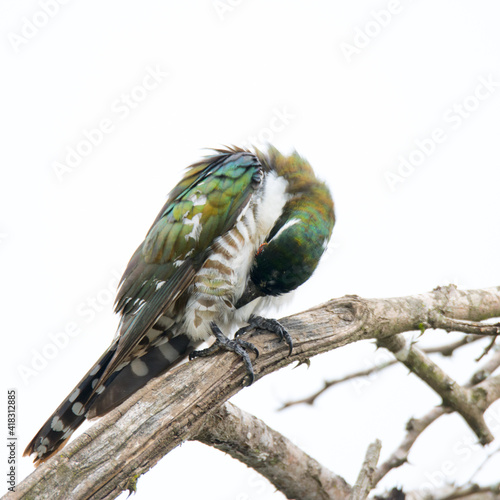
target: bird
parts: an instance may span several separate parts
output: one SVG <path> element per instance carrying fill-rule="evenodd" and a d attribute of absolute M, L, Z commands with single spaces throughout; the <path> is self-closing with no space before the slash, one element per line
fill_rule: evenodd
<path fill-rule="evenodd" d="M 293 347 L 292 337 L 277 320 L 262 317 L 258 313 L 281 300 L 311 277 L 328 245 L 335 221 L 334 206 L 329 188 L 317 178 L 310 164 L 295 151 L 287 157 L 270 144 L 266 151 L 234 147 L 215 149 L 201 160 L 187 168 L 182 180 L 174 187 L 143 241 L 132 256 L 119 283 L 115 306 L 120 319 L 116 335 L 108 348 L 41 428 L 26 448 L 24 456 L 34 455 L 34 465 L 39 465 L 60 450 L 83 421 L 105 415 L 147 383 L 183 360 L 212 355 L 219 350 L 229 350 L 240 356 L 246 368 L 247 386 L 255 380 L 249 353 L 259 354 L 254 345 L 242 339 L 241 335 L 251 329 L 272 331 L 288 344 L 290 355 Z M 209 348 L 197 350 L 205 341 L 216 338 Z"/>

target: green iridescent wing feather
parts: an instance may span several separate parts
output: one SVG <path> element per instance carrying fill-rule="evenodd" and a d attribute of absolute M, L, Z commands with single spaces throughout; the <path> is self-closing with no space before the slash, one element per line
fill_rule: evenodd
<path fill-rule="evenodd" d="M 116 304 L 116 311 L 125 316 L 116 353 L 100 381 L 99 385 L 126 359 L 159 317 L 176 303 L 188 287 L 207 256 L 214 241 L 226 232 L 235 224 L 238 217 L 248 204 L 255 189 L 261 184 L 262 166 L 254 155 L 242 150 L 225 150 L 190 167 L 182 180 L 172 191 L 166 203 L 150 229 L 144 241 L 134 254 L 122 278 Z"/>
<path fill-rule="evenodd" d="M 242 209 L 247 203 L 249 198 L 260 179 L 260 165 L 254 155 L 242 152 L 216 157 L 220 161 L 212 162 L 203 162 L 194 166 L 174 190 L 159 216 L 148 233 L 143 246 L 143 254 L 146 263 L 165 263 L 188 257 L 195 259 L 207 249 L 216 238 L 231 228 Z"/>

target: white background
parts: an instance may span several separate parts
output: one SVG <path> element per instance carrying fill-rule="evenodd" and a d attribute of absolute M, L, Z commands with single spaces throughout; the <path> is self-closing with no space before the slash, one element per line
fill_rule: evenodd
<path fill-rule="evenodd" d="M 2 405 L 8 388 L 17 388 L 19 452 L 112 340 L 117 321 L 111 310 L 116 281 L 185 167 L 206 153 L 205 147 L 270 141 L 285 153 L 296 148 L 331 186 L 338 219 L 329 251 L 315 276 L 302 288 L 282 316 L 347 293 L 376 298 L 421 293 L 451 282 L 465 289 L 499 285 L 500 87 L 500 8 L 496 0 L 388 1 L 291 1 L 237 0 L 177 2 L 71 1 L 42 8 L 43 1 L 3 0 L 0 8 L 2 125 L 0 239 L 3 348 Z M 233 401 L 281 432 L 349 482 L 354 482 L 369 442 L 378 436 L 383 442 L 382 459 L 386 458 L 403 438 L 406 419 L 426 413 L 440 399 L 400 366 L 361 382 L 345 384 L 325 394 L 313 405 L 276 412 L 281 403 L 316 391 L 324 381 L 388 358 L 367 341 L 313 359 L 311 368 L 285 369 L 240 392 Z M 224 499 L 284 499 L 259 475 L 219 452 L 188 442 L 171 453 L 138 482 L 137 500 L 162 497 Z M 414 447 L 410 464 L 389 474 L 379 486 L 422 490 L 445 479 L 465 482 L 486 455 L 459 416 L 447 416 L 432 426 Z M 460 383 L 466 381 L 482 346 L 440 362 Z M 475 478 L 484 484 L 498 481 L 498 455 Z M 104 121 L 111 130 L 89 149 L 81 141 Z M 79 163 L 61 174 L 69 149 L 79 147 L 88 154 Z M 54 352 L 53 338 L 76 323 L 79 333 Z M 422 342 L 454 340 L 459 335 L 428 332 Z M 32 471 L 30 459 L 19 459 L 19 480 Z M 498 420 L 491 427 L 500 437 L 500 405 L 489 410 Z M 398 172 L 402 159 L 411 158 L 418 166 Z M 391 188 L 387 174 L 405 175 Z M 435 128 L 442 142 L 430 144 Z M 417 141 L 427 146 L 427 154 L 418 152 Z M 146 77 L 150 71 L 156 71 L 157 83 Z"/>

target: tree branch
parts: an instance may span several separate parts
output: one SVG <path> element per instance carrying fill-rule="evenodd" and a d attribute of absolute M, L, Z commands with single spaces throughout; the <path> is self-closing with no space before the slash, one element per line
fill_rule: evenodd
<path fill-rule="evenodd" d="M 319 500 L 327 500 L 333 498 L 341 500 L 349 498 L 352 489 L 345 480 L 326 469 L 282 435 L 269 427 L 262 421 L 229 403 L 226 403 L 209 415 L 199 433 L 192 438 L 225 452 L 257 471 L 269 480 L 280 491 L 290 499 Z"/>
<path fill-rule="evenodd" d="M 446 357 L 451 357 L 457 349 L 475 342 L 482 340 L 485 337 L 478 335 L 474 335 L 470 334 L 472 335 L 467 335 L 456 341 L 445 344 L 439 346 L 422 348 L 422 351 L 428 354 L 433 354 L 438 353 Z"/>
<path fill-rule="evenodd" d="M 413 445 L 426 428 L 444 414 L 449 413 L 449 410 L 442 406 L 434 408 L 423 417 L 418 419 L 411 418 L 407 423 L 406 427 L 407 433 L 403 441 L 387 460 L 379 466 L 374 475 L 374 486 L 377 485 L 384 476 L 393 469 L 399 467 L 407 462 L 410 451 Z"/>
<path fill-rule="evenodd" d="M 439 406 L 434 408 L 421 418 L 417 419 L 411 418 L 406 425 L 407 434 L 400 445 L 383 464 L 378 467 L 374 477 L 374 485 L 378 484 L 383 477 L 394 468 L 399 467 L 408 461 L 408 456 L 413 445 L 426 428 L 443 415 L 451 412 L 451 410 L 443 406 Z M 471 388 L 484 381 L 500 366 L 500 352 L 497 352 L 491 359 L 486 362 L 470 377 L 470 382 L 464 387 Z M 489 389 L 490 398 L 494 397 L 496 382 L 490 382 L 491 388 L 486 388 L 487 392 Z M 500 394 L 497 398 L 500 399 Z"/>
<path fill-rule="evenodd" d="M 437 312 L 431 316 L 430 320 L 427 324 L 423 324 L 424 327 L 430 327 L 434 329 L 443 329 L 448 332 L 452 331 L 480 335 L 482 336 L 487 335 L 498 336 L 500 333 L 500 323 L 493 324 L 462 320 L 447 317 L 441 313 Z"/>
<path fill-rule="evenodd" d="M 324 382 L 324 387 L 306 398 L 290 401 L 283 404 L 277 411 L 281 411 L 289 407 L 300 404 L 304 404 L 313 405 L 316 399 L 327 390 L 331 387 L 356 378 L 364 377 L 383 370 L 388 367 L 397 364 L 398 360 L 391 360 L 363 370 L 357 371 L 339 378 Z"/>
<path fill-rule="evenodd" d="M 365 459 L 351 494 L 350 500 L 365 500 L 375 484 L 374 481 L 374 475 L 380 455 L 381 447 L 381 442 L 377 439 L 374 443 L 370 444 L 365 455 Z"/>
<path fill-rule="evenodd" d="M 104 417 L 75 441 L 42 465 L 16 488 L 16 492 L 7 494 L 6 498 L 37 498 L 108 499 L 115 498 L 141 475 L 157 463 L 159 459 L 183 441 L 197 435 L 209 413 L 242 389 L 245 370 L 241 360 L 229 352 L 207 358 L 202 358 L 178 367 L 152 381 L 117 408 Z M 253 364 L 257 379 L 293 362 L 304 362 L 311 356 L 363 339 L 375 338 L 380 339 L 407 331 L 419 329 L 421 325 L 429 321 L 436 310 L 441 311 L 448 317 L 461 320 L 477 321 L 500 316 L 500 287 L 481 290 L 460 291 L 451 286 L 437 289 L 427 294 L 391 299 L 362 299 L 356 296 L 348 296 L 334 300 L 283 320 L 283 324 L 294 337 L 295 348 L 291 356 L 286 356 L 287 347 L 277 342 L 273 335 L 260 335 L 252 339 L 261 354 Z M 482 396 L 478 394 L 481 409 L 491 403 L 497 389 L 484 386 Z"/>
<path fill-rule="evenodd" d="M 445 405 L 458 412 L 466 421 L 484 446 L 493 441 L 494 437 L 489 430 L 484 420 L 482 405 L 478 403 L 477 398 L 481 398 L 480 394 L 460 386 L 426 355 L 416 347 L 407 342 L 403 336 L 397 335 L 387 338 L 379 339 L 378 344 L 392 351 L 397 359 L 425 382 L 440 395 Z"/>
<path fill-rule="evenodd" d="M 478 369 L 471 378 L 470 385 L 474 385 L 480 383 L 494 373 L 500 366 L 500 350 L 493 354 L 491 358 L 484 363 L 483 366 Z"/>
<path fill-rule="evenodd" d="M 472 484 L 464 486 L 447 486 L 425 496 L 425 500 L 498 500 L 500 492 L 500 483 L 486 486 L 480 486 L 476 484 Z M 422 496 L 421 492 L 409 492 L 406 496 L 406 500 L 420 500 Z"/>
<path fill-rule="evenodd" d="M 324 382 L 324 387 L 307 397 L 301 399 L 289 401 L 283 404 L 277 411 L 281 411 L 289 407 L 299 404 L 304 404 L 313 405 L 317 398 L 331 387 L 357 378 L 365 377 L 383 370 L 398 363 L 397 359 L 392 359 L 385 362 L 366 369 L 357 371 L 339 378 Z M 458 340 L 454 342 L 435 347 L 423 348 L 422 351 L 427 354 L 433 354 L 438 353 L 444 356 L 450 356 L 459 348 L 482 339 L 482 336 L 478 336 L 470 335 Z"/>

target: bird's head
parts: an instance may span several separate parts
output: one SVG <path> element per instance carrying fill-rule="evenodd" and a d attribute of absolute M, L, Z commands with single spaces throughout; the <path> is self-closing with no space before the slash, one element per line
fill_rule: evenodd
<path fill-rule="evenodd" d="M 257 297 L 267 295 L 277 296 L 294 290 L 310 278 L 317 266 L 322 255 L 327 247 L 335 221 L 333 201 L 328 187 L 317 179 L 309 163 L 296 152 L 286 157 L 274 148 L 270 148 L 266 154 L 256 152 L 260 161 L 287 181 L 287 191 L 288 199 L 279 218 L 264 243 L 255 255 L 246 292 L 238 302 L 238 306 L 244 305 Z"/>

